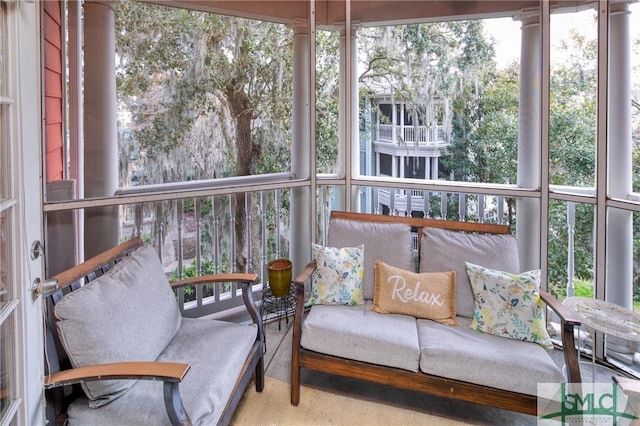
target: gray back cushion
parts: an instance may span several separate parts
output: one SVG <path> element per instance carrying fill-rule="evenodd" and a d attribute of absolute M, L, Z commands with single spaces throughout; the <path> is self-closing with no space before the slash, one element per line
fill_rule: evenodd
<path fill-rule="evenodd" d="M 157 255 L 149 245 L 138 249 L 102 276 L 63 297 L 55 306 L 54 313 L 60 338 L 73 367 L 104 363 L 131 361 L 154 361 L 174 337 L 181 324 L 181 313 Z M 118 397 L 128 390 L 136 381 L 90 381 L 82 385 L 94 408 L 103 405 Z"/>
<path fill-rule="evenodd" d="M 510 234 L 477 234 L 460 232 L 436 228 L 424 228 L 421 240 L 420 263 L 420 272 L 433 272 L 456 271 L 456 315 L 472 318 L 474 311 L 474 299 L 470 282 L 465 269 L 465 261 L 489 268 L 512 273 L 520 273 L 520 265 L 516 238 Z"/>
<path fill-rule="evenodd" d="M 328 232 L 328 246 L 337 247 L 353 247 L 364 244 L 364 270 L 363 291 L 365 300 L 372 300 L 374 292 L 374 263 L 378 258 L 390 265 L 415 272 L 415 263 L 413 259 L 413 255 L 411 229 L 409 225 L 394 223 L 379 223 L 340 219 L 331 219 Z"/>

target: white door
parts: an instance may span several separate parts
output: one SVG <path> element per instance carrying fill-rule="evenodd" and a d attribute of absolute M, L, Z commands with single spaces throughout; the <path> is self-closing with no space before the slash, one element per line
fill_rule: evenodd
<path fill-rule="evenodd" d="M 30 288 L 35 279 L 42 277 L 43 265 L 42 256 L 32 259 L 30 249 L 34 241 L 42 240 L 41 175 L 40 142 L 41 138 L 39 32 L 39 2 L 0 0 L 0 425 L 40 425 L 44 423 L 42 376 L 43 372 L 43 342 L 41 300 L 33 299 Z"/>

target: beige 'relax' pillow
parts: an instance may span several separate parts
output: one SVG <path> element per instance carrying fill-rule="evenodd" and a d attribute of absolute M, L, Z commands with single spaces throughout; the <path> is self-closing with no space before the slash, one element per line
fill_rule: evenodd
<path fill-rule="evenodd" d="M 381 313 L 391 313 L 402 314 L 425 319 L 430 319 L 443 324 L 452 325 L 458 325 L 456 318 L 456 277 L 454 271 L 446 272 L 416 273 L 389 265 L 378 259 L 374 264 L 375 276 L 374 296 L 372 310 Z"/>

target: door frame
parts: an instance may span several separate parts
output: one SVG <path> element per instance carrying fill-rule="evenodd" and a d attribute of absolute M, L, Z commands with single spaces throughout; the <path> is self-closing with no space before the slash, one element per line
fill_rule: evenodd
<path fill-rule="evenodd" d="M 44 369 L 44 355 L 42 313 L 42 300 L 33 298 L 31 287 L 36 278 L 42 278 L 44 270 L 43 256 L 33 259 L 30 253 L 32 243 L 37 240 L 43 241 L 42 190 L 42 122 L 40 36 L 40 2 L 17 1 L 8 3 L 7 14 L 7 68 L 7 81 L 11 88 L 11 95 L 15 102 L 10 125 L 10 146 L 12 163 L 13 195 L 17 202 L 15 206 L 13 249 L 15 284 L 14 293 L 19 301 L 15 314 L 16 338 L 14 361 L 17 373 L 16 388 L 21 405 L 14 420 L 17 424 L 31 424 L 36 425 L 44 423 L 44 390 L 42 384 Z"/>

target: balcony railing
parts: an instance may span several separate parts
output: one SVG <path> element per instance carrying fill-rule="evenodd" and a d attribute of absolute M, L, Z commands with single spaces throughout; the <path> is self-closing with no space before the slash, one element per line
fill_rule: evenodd
<path fill-rule="evenodd" d="M 173 190 L 171 185 L 160 185 L 145 192 L 139 187 L 120 190 L 117 195 L 124 201 L 110 199 L 109 204 L 120 203 L 120 236 L 122 240 L 138 235 L 156 247 L 168 277 L 174 279 L 210 273 L 241 271 L 254 271 L 260 276 L 254 287 L 255 299 L 260 300 L 263 283 L 267 275 L 266 266 L 271 259 L 289 256 L 289 208 L 294 209 L 301 206 L 289 206 L 290 189 L 309 184 L 279 175 L 265 184 L 246 183 L 247 178 L 232 179 L 221 186 L 221 181 L 190 185 Z M 444 188 L 430 191 L 415 189 L 415 184 L 408 189 L 396 188 L 386 181 L 384 187 L 360 186 L 357 200 L 350 209 L 371 213 L 395 215 L 409 215 L 441 219 L 484 222 L 514 225 L 516 198 L 509 194 L 466 193 Z M 240 290 L 232 285 L 217 284 L 202 288 L 182 290 L 178 295 L 186 316 L 194 317 L 225 312 L 242 304 Z M 343 209 L 344 186 L 319 180 L 317 188 L 316 243 L 325 243 L 328 219 L 332 210 Z M 74 210 L 89 207 L 92 201 L 74 201 L 66 208 L 62 202 L 55 208 L 45 207 L 45 211 Z M 568 213 L 566 226 L 569 236 L 573 236 L 573 201 L 567 201 L 566 208 Z M 573 238 L 568 238 L 567 259 L 573 260 Z M 236 216 L 237 202 L 244 202 L 244 214 L 242 218 Z M 242 238 L 237 231 L 240 218 L 244 222 Z M 572 290 L 573 274 L 568 277 L 568 291 Z M 236 254 L 241 246 L 246 248 L 239 259 Z M 107 205 L 107 201 L 99 200 L 102 205 Z"/>
<path fill-rule="evenodd" d="M 289 257 L 289 213 L 287 208 L 290 189 L 304 184 L 294 181 L 292 174 L 279 174 L 149 186 L 118 189 L 114 197 L 100 199 L 52 201 L 44 205 L 45 214 L 58 215 L 65 212 L 73 215 L 81 213 L 83 209 L 105 206 L 119 206 L 119 240 L 125 240 L 138 235 L 155 247 L 162 261 L 165 273 L 170 280 L 214 273 L 253 271 L 260 276 L 253 288 L 255 300 L 260 300 L 267 262 L 278 257 Z M 242 305 L 241 289 L 232 283 L 182 288 L 177 295 L 185 316 L 194 317 L 225 312 Z M 77 240 L 75 247 L 81 247 L 82 232 L 79 228 L 74 237 L 70 231 L 64 238 Z M 244 208 L 243 213 L 237 208 L 240 202 Z"/>
<path fill-rule="evenodd" d="M 238 193 L 121 205 L 121 218 L 133 218 L 133 220 L 122 220 L 120 234 L 123 239 L 138 235 L 155 246 L 169 279 L 174 280 L 211 273 L 256 271 L 260 277 L 254 288 L 254 296 L 259 300 L 268 262 L 273 259 L 288 256 L 288 212 L 281 209 L 283 193 L 288 194 L 287 190 L 275 190 Z M 186 316 L 196 317 L 213 314 L 232 309 L 242 304 L 240 289 L 233 284 L 218 284 L 181 289 L 177 295 Z M 244 212 L 241 217 L 237 217 L 237 202 L 244 202 Z"/>
<path fill-rule="evenodd" d="M 377 140 L 380 142 L 387 142 L 396 144 L 400 143 L 409 144 L 427 145 L 431 144 L 446 143 L 449 139 L 448 130 L 447 126 L 422 126 L 404 125 L 378 124 L 378 135 Z"/>
<path fill-rule="evenodd" d="M 409 216 L 418 213 L 423 217 L 444 218 L 452 219 L 452 207 L 458 211 L 455 220 L 464 221 L 474 220 L 481 223 L 485 222 L 503 224 L 505 223 L 505 214 L 508 214 L 505 203 L 505 197 L 501 196 L 492 197 L 481 194 L 473 196 L 462 193 L 453 193 L 409 190 L 379 189 L 375 195 L 378 201 L 374 201 L 374 213 L 388 212 L 393 215 Z"/>

